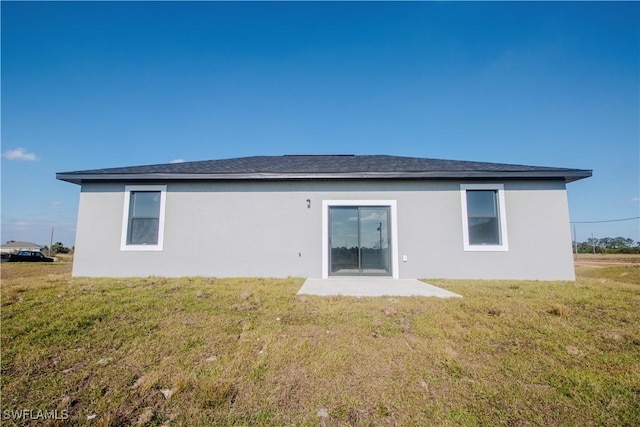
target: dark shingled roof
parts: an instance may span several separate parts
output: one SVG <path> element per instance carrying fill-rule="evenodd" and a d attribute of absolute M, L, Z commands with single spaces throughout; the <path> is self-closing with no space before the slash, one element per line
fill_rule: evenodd
<path fill-rule="evenodd" d="M 258 156 L 228 159 L 175 163 L 66 172 L 56 174 L 57 179 L 78 184 L 91 181 L 147 181 L 170 180 L 281 180 L 304 179 L 493 179 L 563 179 L 566 183 L 591 176 L 592 171 L 575 169 L 479 162 L 447 160 L 379 155 L 286 155 L 284 156 Z"/>

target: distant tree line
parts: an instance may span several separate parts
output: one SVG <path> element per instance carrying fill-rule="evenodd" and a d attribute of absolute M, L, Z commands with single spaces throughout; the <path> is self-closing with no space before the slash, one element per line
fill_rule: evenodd
<path fill-rule="evenodd" d="M 618 237 L 606 237 L 602 238 L 588 238 L 586 242 L 577 242 L 577 253 L 594 253 L 627 254 L 640 254 L 640 241 L 637 242 L 630 238 Z M 574 250 L 576 245 L 574 240 Z"/>
<path fill-rule="evenodd" d="M 62 242 L 57 242 L 52 245 L 50 254 L 67 254 L 72 252 L 74 248 L 69 248 L 64 246 Z M 46 245 L 42 250 L 43 252 L 48 253 L 49 253 L 49 249 Z"/>

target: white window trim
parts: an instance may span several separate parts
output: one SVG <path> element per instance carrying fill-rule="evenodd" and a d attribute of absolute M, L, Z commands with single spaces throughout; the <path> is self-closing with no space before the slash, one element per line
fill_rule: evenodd
<path fill-rule="evenodd" d="M 391 268 L 392 278 L 399 279 L 398 246 L 397 208 L 397 200 L 322 200 L 322 279 L 329 279 L 329 246 L 328 242 L 329 238 L 329 208 L 337 206 L 378 206 L 390 208 L 391 222 Z"/>
<path fill-rule="evenodd" d="M 163 251 L 165 212 L 167 185 L 126 185 L 124 193 L 124 204 L 121 235 L 121 251 Z M 159 223 L 158 236 L 158 244 L 154 245 L 137 245 L 127 244 L 127 240 L 129 223 L 129 216 L 131 193 L 137 191 L 160 191 Z"/>
<path fill-rule="evenodd" d="M 504 184 L 488 184 L 461 184 L 460 188 L 462 212 L 462 220 L 463 242 L 465 251 L 508 251 L 507 219 L 506 217 Z M 469 245 L 469 239 L 468 222 L 467 199 L 466 194 L 467 190 L 492 190 L 497 191 L 498 199 L 498 210 L 500 229 L 501 245 Z"/>

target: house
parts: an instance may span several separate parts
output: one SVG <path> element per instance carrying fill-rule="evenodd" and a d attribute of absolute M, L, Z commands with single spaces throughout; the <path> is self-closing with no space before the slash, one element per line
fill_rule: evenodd
<path fill-rule="evenodd" d="M 29 242 L 17 241 L 11 241 L 1 245 L 0 249 L 0 253 L 5 254 L 14 253 L 20 251 L 41 251 L 43 248 L 43 246 L 33 243 Z"/>
<path fill-rule="evenodd" d="M 509 279 L 574 280 L 574 275 L 566 184 L 592 175 L 588 170 L 375 155 L 287 155 L 267 156 L 115 168 L 58 173 L 57 179 L 81 185 L 73 274 L 77 276 L 147 276 L 288 277 L 327 278 L 335 276 L 386 276 L 393 278 Z"/>

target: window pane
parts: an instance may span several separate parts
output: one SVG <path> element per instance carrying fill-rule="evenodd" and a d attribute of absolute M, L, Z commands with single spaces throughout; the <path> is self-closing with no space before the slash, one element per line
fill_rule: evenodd
<path fill-rule="evenodd" d="M 133 217 L 147 217 L 156 218 L 159 216 L 160 202 L 160 192 L 154 192 L 131 192 L 132 214 Z"/>
<path fill-rule="evenodd" d="M 469 218 L 469 245 L 478 245 L 487 244 L 496 245 L 500 244 L 498 220 L 497 218 Z"/>
<path fill-rule="evenodd" d="M 132 218 L 130 225 L 130 235 L 129 244 L 158 244 L 158 234 L 159 220 L 156 218 Z"/>
<path fill-rule="evenodd" d="M 128 236 L 128 244 L 158 244 L 158 237 L 159 217 L 161 192 L 157 191 L 141 191 L 137 192 L 131 192 L 131 201 Z"/>
<path fill-rule="evenodd" d="M 497 216 L 496 201 L 496 192 L 492 190 L 467 190 L 467 201 L 468 217 L 493 217 Z"/>
<path fill-rule="evenodd" d="M 467 200 L 467 204 L 469 235 L 469 245 L 501 245 L 497 200 L 497 192 L 494 190 L 467 190 L 466 194 Z"/>

